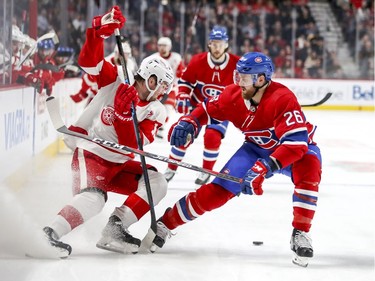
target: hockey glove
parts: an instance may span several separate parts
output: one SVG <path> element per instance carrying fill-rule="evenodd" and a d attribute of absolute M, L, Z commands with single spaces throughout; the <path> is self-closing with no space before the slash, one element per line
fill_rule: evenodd
<path fill-rule="evenodd" d="M 123 84 L 120 84 L 116 92 L 114 103 L 114 109 L 116 118 L 122 121 L 125 121 L 129 119 L 131 115 L 131 108 L 133 101 L 135 106 L 138 104 L 139 100 L 138 93 L 136 89 L 132 86 L 130 86 L 127 84 L 121 83 Z"/>
<path fill-rule="evenodd" d="M 88 97 L 88 94 L 84 92 L 81 91 L 76 94 L 72 95 L 70 95 L 70 97 L 75 103 L 78 103 L 82 101 L 83 100 Z"/>
<path fill-rule="evenodd" d="M 264 178 L 267 178 L 272 176 L 272 172 L 270 167 L 268 163 L 263 159 L 259 158 L 255 163 L 251 169 L 249 169 L 243 178 L 243 182 L 241 184 L 242 193 L 251 195 L 255 194 L 258 195 L 262 195 L 263 193 L 262 184 L 264 180 Z"/>
<path fill-rule="evenodd" d="M 192 110 L 193 108 L 191 104 L 191 98 L 189 94 L 183 93 L 178 93 L 176 97 L 176 108 L 177 112 L 185 115 L 189 114 Z"/>
<path fill-rule="evenodd" d="M 169 131 L 168 136 L 168 140 L 170 144 L 175 146 L 178 147 L 182 146 L 186 147 L 193 143 L 194 139 L 199 133 L 201 127 L 198 121 L 191 116 L 184 116 L 179 119 L 179 121 L 172 125 Z"/>
<path fill-rule="evenodd" d="M 126 21 L 126 20 L 118 6 L 113 6 L 111 10 L 109 12 L 102 16 L 95 16 L 92 21 L 92 26 L 96 31 L 96 35 L 101 37 L 105 39 L 112 35 L 117 28 L 120 29 L 122 28 Z"/>
<path fill-rule="evenodd" d="M 29 72 L 25 74 L 25 77 L 24 84 L 30 86 L 34 87 L 40 95 L 42 93 L 44 86 L 44 81 L 37 76 L 36 74 Z"/>

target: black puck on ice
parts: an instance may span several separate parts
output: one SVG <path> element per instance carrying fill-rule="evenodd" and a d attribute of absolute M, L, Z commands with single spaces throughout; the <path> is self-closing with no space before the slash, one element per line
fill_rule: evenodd
<path fill-rule="evenodd" d="M 253 245 L 258 246 L 263 245 L 263 241 L 253 241 L 253 243 L 252 241 Z"/>

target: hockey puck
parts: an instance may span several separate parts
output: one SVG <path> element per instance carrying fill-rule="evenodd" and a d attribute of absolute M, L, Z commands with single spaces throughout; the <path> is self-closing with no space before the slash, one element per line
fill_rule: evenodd
<path fill-rule="evenodd" d="M 252 241 L 253 245 L 258 246 L 263 245 L 263 241 L 253 241 L 253 243 Z"/>

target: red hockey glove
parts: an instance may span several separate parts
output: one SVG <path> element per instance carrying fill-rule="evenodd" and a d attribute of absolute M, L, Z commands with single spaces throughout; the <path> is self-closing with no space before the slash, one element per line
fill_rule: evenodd
<path fill-rule="evenodd" d="M 139 100 L 138 93 L 134 87 L 127 84 L 121 83 L 123 84 L 120 84 L 116 92 L 114 103 L 115 116 L 120 120 L 123 121 L 131 116 L 131 108 L 133 101 L 135 106 L 138 104 Z"/>
<path fill-rule="evenodd" d="M 265 176 L 267 178 L 272 176 L 272 172 L 270 167 L 268 163 L 263 159 L 259 158 L 255 163 L 251 169 L 249 169 L 243 178 L 243 182 L 241 184 L 242 193 L 252 195 L 254 194 L 258 195 L 262 195 L 263 193 L 262 184 L 264 180 Z"/>
<path fill-rule="evenodd" d="M 191 112 L 193 108 L 191 104 L 191 98 L 189 94 L 183 93 L 178 93 L 176 96 L 176 108 L 177 112 L 185 115 L 190 113 Z"/>
<path fill-rule="evenodd" d="M 83 100 L 88 97 L 88 94 L 84 92 L 81 91 L 76 94 L 72 95 L 70 95 L 70 97 L 75 103 L 78 103 L 82 101 Z"/>
<path fill-rule="evenodd" d="M 23 84 L 34 87 L 40 95 L 42 93 L 44 86 L 44 81 L 37 76 L 36 74 L 29 72 L 25 74 L 25 83 Z"/>
<path fill-rule="evenodd" d="M 112 35 L 117 28 L 120 29 L 122 28 L 126 21 L 126 20 L 118 6 L 113 6 L 111 10 L 107 13 L 102 16 L 95 16 L 92 21 L 92 26 L 96 31 L 96 35 L 101 37 L 105 39 Z"/>
<path fill-rule="evenodd" d="M 178 147 L 182 146 L 186 147 L 193 143 L 194 139 L 198 136 L 201 127 L 198 121 L 194 117 L 190 116 L 182 116 L 179 120 L 179 121 L 173 124 L 170 129 L 168 135 L 168 140 L 170 144 L 175 146 Z"/>

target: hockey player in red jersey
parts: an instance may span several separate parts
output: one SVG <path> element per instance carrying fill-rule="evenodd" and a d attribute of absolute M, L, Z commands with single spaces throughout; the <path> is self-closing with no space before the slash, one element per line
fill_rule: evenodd
<path fill-rule="evenodd" d="M 223 91 L 224 87 L 232 83 L 232 74 L 239 57 L 227 52 L 228 48 L 228 37 L 226 28 L 221 26 L 214 26 L 209 35 L 208 52 L 201 53 L 193 56 L 178 82 L 178 93 L 176 97 L 176 110 L 182 114 L 187 114 L 199 104 L 207 98 L 216 97 Z M 225 136 L 228 124 L 229 123 L 225 120 L 219 124 L 210 124 L 206 126 L 204 137 L 203 168 L 212 170 L 219 154 L 221 141 Z M 182 161 L 186 153 L 186 147 L 180 147 L 172 146 L 169 158 L 178 161 Z M 169 182 L 174 176 L 178 166 L 170 164 L 164 174 Z M 201 173 L 194 183 L 201 185 L 208 182 L 210 176 L 205 173 Z"/>
<path fill-rule="evenodd" d="M 178 122 L 171 127 L 169 136 L 171 145 L 178 147 L 185 145 L 188 141 L 193 142 L 194 138 L 187 137 L 197 135 L 202 125 L 209 124 L 217 124 L 224 120 L 228 120 L 244 134 L 245 142 L 220 171 L 242 179 L 242 183 L 237 183 L 218 178 L 181 198 L 172 208 L 168 208 L 157 224 L 158 228 L 152 251 L 162 247 L 170 231 L 202 215 L 206 212 L 219 208 L 234 197 L 242 193 L 252 195 L 263 195 L 262 182 L 276 173 L 284 174 L 290 177 L 294 185 L 294 190 L 292 202 L 293 206 L 292 234 L 290 244 L 293 255 L 293 262 L 302 266 L 307 266 L 309 258 L 314 257 L 309 232 L 317 205 L 319 184 L 321 180 L 321 156 L 319 148 L 312 139 L 315 131 L 315 126 L 307 122 L 295 95 L 284 85 L 271 80 L 274 69 L 271 59 L 262 53 L 246 53 L 238 62 L 234 76 L 235 84 L 227 86 L 221 95 L 207 100 L 201 104 L 189 115 L 181 117 Z"/>
<path fill-rule="evenodd" d="M 173 69 L 175 75 L 175 79 L 173 87 L 170 93 L 159 98 L 161 102 L 166 106 L 168 118 L 173 110 L 174 113 L 176 98 L 177 84 L 178 78 L 180 78 L 184 69 L 184 66 L 181 55 L 176 52 L 172 52 L 172 40 L 168 37 L 159 37 L 157 44 L 158 52 L 152 55 L 157 57 L 161 57 L 167 61 Z M 159 138 L 163 138 L 163 126 L 158 131 L 157 135 Z"/>
<path fill-rule="evenodd" d="M 131 111 L 131 104 L 135 103 L 141 142 L 146 145 L 154 141 L 156 130 L 165 123 L 166 115 L 164 106 L 157 100 L 157 96 L 170 90 L 174 79 L 172 70 L 165 60 L 158 58 L 147 58 L 143 60 L 135 77 L 134 85 L 128 85 L 121 82 L 117 67 L 104 59 L 103 39 L 113 34 L 116 28 L 121 28 L 126 20 L 116 5 L 109 13 L 94 18 L 92 28 L 88 28 L 86 34 L 86 40 L 79 56 L 78 62 L 84 71 L 97 77 L 99 91 L 92 101 L 85 109 L 77 121 L 69 128 L 74 131 L 111 141 L 131 147 L 138 148 Z M 73 198 L 70 203 L 63 207 L 51 224 L 44 229 L 50 244 L 58 249 L 60 257 L 66 257 L 71 254 L 72 247 L 59 239 L 100 212 L 103 208 L 107 199 L 107 192 L 113 192 L 128 196 L 122 205 L 116 208 L 111 215 L 107 224 L 102 232 L 102 237 L 97 243 L 97 248 L 123 253 L 137 253 L 141 242 L 138 238 L 133 237 L 128 231 L 128 227 L 137 221 L 149 211 L 149 206 L 142 167 L 140 161 L 135 161 L 132 153 L 124 154 L 81 139 L 71 137 L 65 140 L 68 146 L 74 150 L 71 164 L 73 175 Z M 166 194 L 167 184 L 164 175 L 148 164 L 148 175 L 153 199 L 156 206 Z"/>

